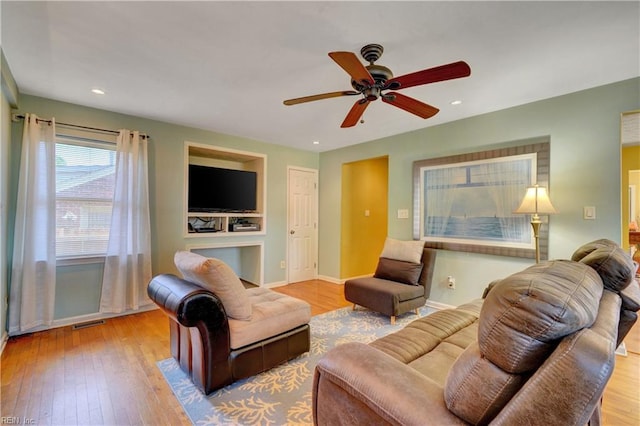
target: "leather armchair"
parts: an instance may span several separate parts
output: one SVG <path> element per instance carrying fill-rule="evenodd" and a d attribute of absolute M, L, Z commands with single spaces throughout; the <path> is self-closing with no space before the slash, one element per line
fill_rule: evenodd
<path fill-rule="evenodd" d="M 203 393 L 208 394 L 239 379 L 249 377 L 264 371 L 308 351 L 310 346 L 310 329 L 307 323 L 238 348 L 231 348 L 230 321 L 238 321 L 229 318 L 221 301 L 214 293 L 193 283 L 169 274 L 154 277 L 148 287 L 148 295 L 169 317 L 171 354 L 179 364 L 182 370 L 189 374 L 193 382 Z"/>

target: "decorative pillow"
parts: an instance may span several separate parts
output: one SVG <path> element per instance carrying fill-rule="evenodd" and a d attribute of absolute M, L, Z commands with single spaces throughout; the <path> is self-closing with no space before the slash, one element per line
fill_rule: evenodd
<path fill-rule="evenodd" d="M 374 277 L 413 285 L 419 285 L 419 280 L 423 267 L 422 263 L 416 263 L 403 261 L 381 257 L 379 261 L 375 272 Z"/>
<path fill-rule="evenodd" d="M 414 263 L 421 263 L 421 260 L 424 247 L 424 241 L 403 241 L 390 238 L 387 238 L 385 242 L 383 250 L 380 257 Z"/>
<path fill-rule="evenodd" d="M 185 279 L 192 282 L 197 285 L 214 293 L 221 301 L 224 307 L 226 314 L 231 318 L 239 320 L 250 320 L 252 313 L 251 305 L 245 289 L 243 285 L 233 270 L 225 263 L 219 259 L 211 258 L 207 258 L 198 254 L 186 251 L 177 251 L 174 257 L 174 263 Z"/>

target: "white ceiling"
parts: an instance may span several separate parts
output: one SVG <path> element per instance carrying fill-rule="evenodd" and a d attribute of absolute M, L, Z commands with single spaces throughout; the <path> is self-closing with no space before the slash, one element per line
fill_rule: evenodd
<path fill-rule="evenodd" d="M 315 151 L 333 149 L 640 76 L 640 2 L 456 2 L 358 2 L 17 2 L 1 1 L 2 48 L 21 93 L 28 94 Z M 471 77 L 409 88 L 402 93 L 442 109 L 427 121 L 378 100 L 364 114 L 365 123 L 349 129 L 339 128 L 355 97 L 334 98 L 292 106 L 283 106 L 284 99 L 350 89 L 350 77 L 326 55 L 331 51 L 358 51 L 367 43 L 381 43 L 386 51 L 377 63 L 389 67 L 396 76 L 464 59 L 472 68 Z M 107 92 L 102 97 L 89 92 L 95 86 Z M 460 99 L 464 104 L 453 107 L 449 102 Z"/>

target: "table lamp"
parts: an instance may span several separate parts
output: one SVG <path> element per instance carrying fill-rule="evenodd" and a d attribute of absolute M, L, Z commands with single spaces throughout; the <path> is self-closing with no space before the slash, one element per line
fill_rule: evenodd
<path fill-rule="evenodd" d="M 535 186 L 528 187 L 525 195 L 519 207 L 513 212 L 520 214 L 532 214 L 531 223 L 533 230 L 535 241 L 535 255 L 536 263 L 540 263 L 539 238 L 539 231 L 541 223 L 539 214 L 552 214 L 557 213 L 550 200 L 545 187 L 541 187 L 536 184 Z"/>

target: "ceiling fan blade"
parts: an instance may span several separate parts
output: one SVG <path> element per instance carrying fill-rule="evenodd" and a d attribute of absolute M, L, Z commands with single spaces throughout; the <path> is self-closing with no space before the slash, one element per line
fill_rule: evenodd
<path fill-rule="evenodd" d="M 415 99 L 396 92 L 389 92 L 382 96 L 381 98 L 383 102 L 390 104 L 425 119 L 433 116 L 439 112 L 439 109 L 419 101 Z"/>
<path fill-rule="evenodd" d="M 328 55 L 352 77 L 352 79 L 359 83 L 363 82 L 363 81 L 370 85 L 374 85 L 374 80 L 370 73 L 360 61 L 355 54 L 351 52 L 340 51 L 338 52 L 330 52 Z"/>
<path fill-rule="evenodd" d="M 326 93 L 297 98 L 286 100 L 283 103 L 286 105 L 294 105 L 302 103 L 325 99 L 344 96 L 357 95 L 360 93 L 356 91 L 339 91 L 335 92 Z"/>
<path fill-rule="evenodd" d="M 471 72 L 469 65 L 464 60 L 416 72 L 393 78 L 387 83 L 385 88 L 389 88 L 395 90 L 431 83 L 470 76 Z"/>
<path fill-rule="evenodd" d="M 357 124 L 365 110 L 368 106 L 370 102 L 365 99 L 361 99 L 356 102 L 351 109 L 347 115 L 345 119 L 341 125 L 340 128 L 352 127 Z"/>

